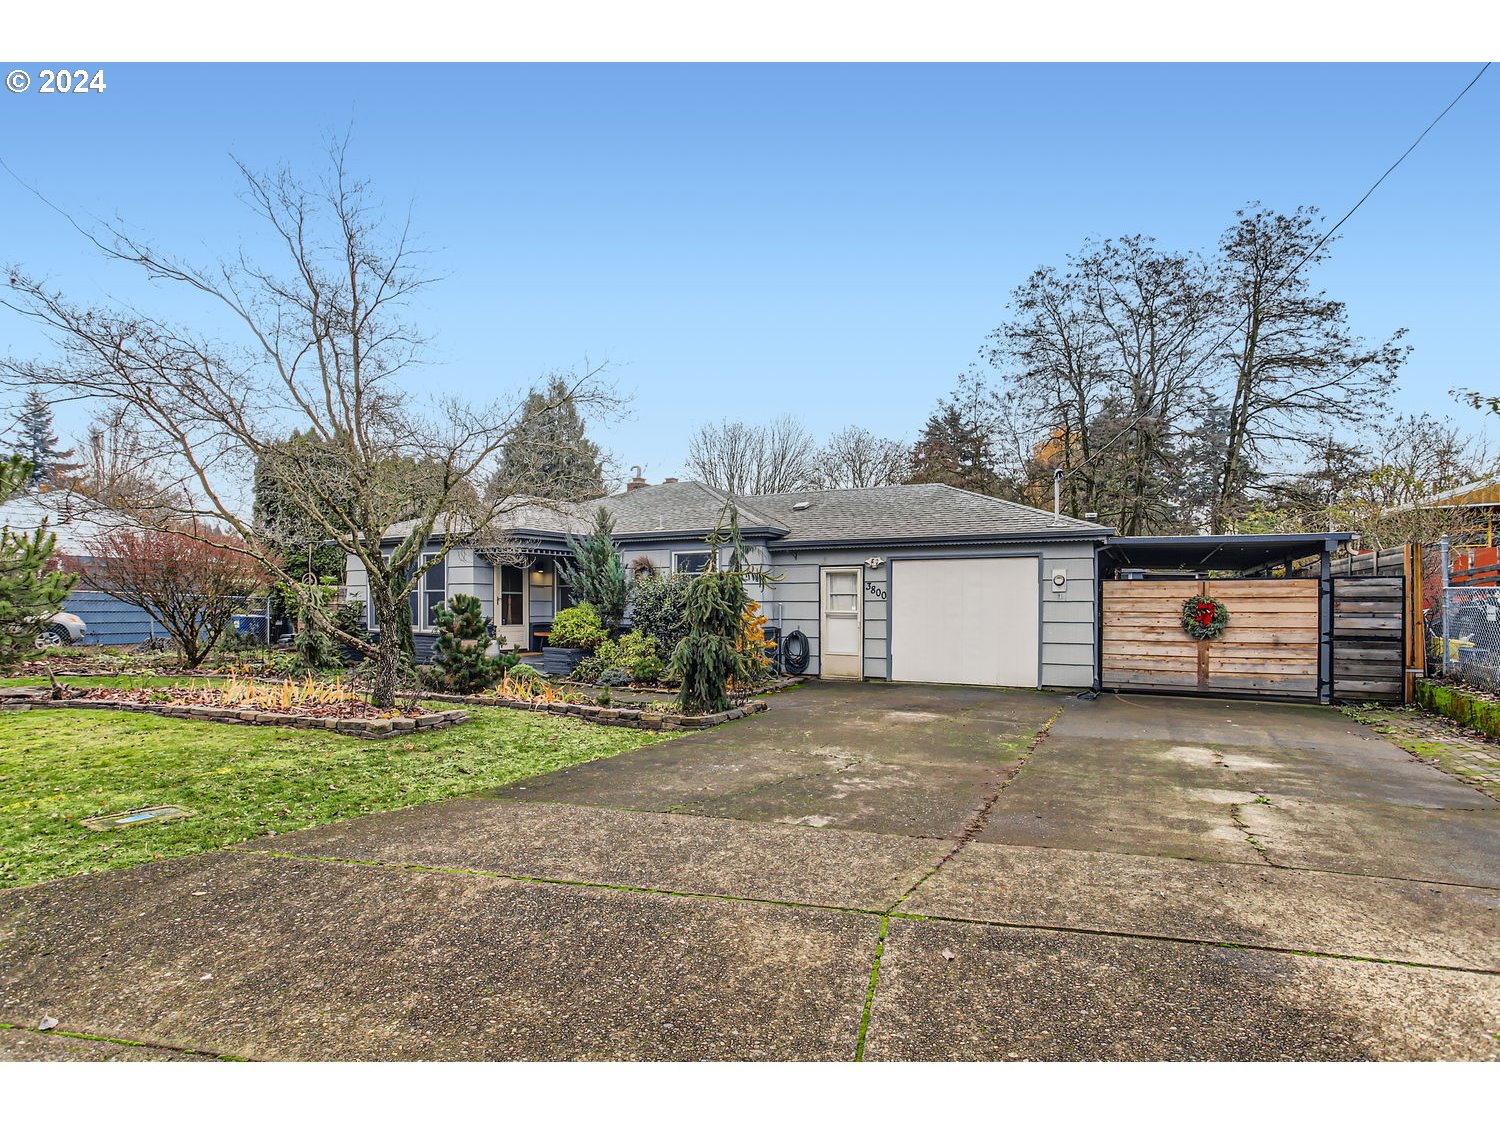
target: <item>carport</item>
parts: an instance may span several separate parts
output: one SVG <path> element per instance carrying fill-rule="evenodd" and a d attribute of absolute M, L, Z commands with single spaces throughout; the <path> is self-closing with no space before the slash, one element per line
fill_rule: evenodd
<path fill-rule="evenodd" d="M 1336 670 L 1334 666 L 1335 600 L 1332 560 L 1355 536 L 1341 532 L 1322 534 L 1133 537 L 1113 537 L 1101 548 L 1098 590 L 1098 686 L 1105 690 L 1280 698 L 1329 703 L 1335 699 Z M 1210 627 L 1221 631 L 1207 639 L 1190 635 L 1183 621 L 1187 603 L 1205 600 L 1227 618 Z M 1382 624 L 1384 616 L 1378 607 L 1360 613 L 1372 624 Z"/>

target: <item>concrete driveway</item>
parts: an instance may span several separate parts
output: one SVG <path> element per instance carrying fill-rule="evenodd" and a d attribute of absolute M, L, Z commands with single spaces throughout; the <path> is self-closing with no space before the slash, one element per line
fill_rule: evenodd
<path fill-rule="evenodd" d="M 1099 698 L 955 688 L 817 684 L 777 698 L 766 715 L 476 796 L 253 842 L 230 851 L 0 894 L 0 1055 L 9 1057 L 343 1059 L 1500 1059 L 1500 805 L 1325 708 L 1143 697 Z M 31 1032 L 43 1015 L 86 1040 Z"/>

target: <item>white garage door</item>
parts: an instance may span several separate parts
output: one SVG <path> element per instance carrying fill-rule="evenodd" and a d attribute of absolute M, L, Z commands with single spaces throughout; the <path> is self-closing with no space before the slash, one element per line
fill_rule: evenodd
<path fill-rule="evenodd" d="M 894 680 L 1027 687 L 1038 687 L 1040 634 L 1039 617 L 1040 560 L 1033 558 L 894 560 L 890 594 L 892 676 Z"/>

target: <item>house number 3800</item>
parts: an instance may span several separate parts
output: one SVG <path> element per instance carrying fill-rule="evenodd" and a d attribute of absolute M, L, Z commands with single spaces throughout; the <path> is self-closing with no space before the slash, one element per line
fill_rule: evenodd
<path fill-rule="evenodd" d="M 866 582 L 864 587 L 867 594 L 881 600 L 887 599 L 887 592 L 884 588 L 879 586 L 872 582 Z"/>

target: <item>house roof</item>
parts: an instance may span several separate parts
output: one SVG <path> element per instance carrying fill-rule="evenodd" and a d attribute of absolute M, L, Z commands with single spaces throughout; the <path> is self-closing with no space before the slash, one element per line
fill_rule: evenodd
<path fill-rule="evenodd" d="M 586 506 L 590 511 L 598 504 L 603 504 L 614 518 L 618 537 L 648 537 L 652 535 L 690 532 L 705 533 L 718 524 L 729 495 L 700 482 L 686 481 L 667 484 L 653 485 L 610 496 Z M 763 530 L 778 536 L 787 526 L 764 513 L 760 497 L 735 498 L 741 529 Z"/>
<path fill-rule="evenodd" d="M 889 542 L 975 541 L 1035 538 L 1106 538 L 1112 530 L 1105 526 L 939 484 L 911 484 L 847 490 L 814 490 L 734 498 L 743 532 L 772 539 L 777 546 Z M 644 487 L 595 500 L 566 504 L 525 504 L 508 514 L 502 525 L 516 532 L 555 536 L 588 534 L 599 505 L 610 511 L 618 539 L 700 538 L 717 525 L 729 495 L 702 482 L 686 481 Z M 385 539 L 399 539 L 412 529 L 411 520 L 389 527 Z"/>
<path fill-rule="evenodd" d="M 911 484 L 847 490 L 801 491 L 754 497 L 755 506 L 789 531 L 778 545 L 899 540 L 974 540 L 1025 537 L 1106 537 L 1112 529 L 1100 524 L 1077 519 L 940 484 Z"/>

